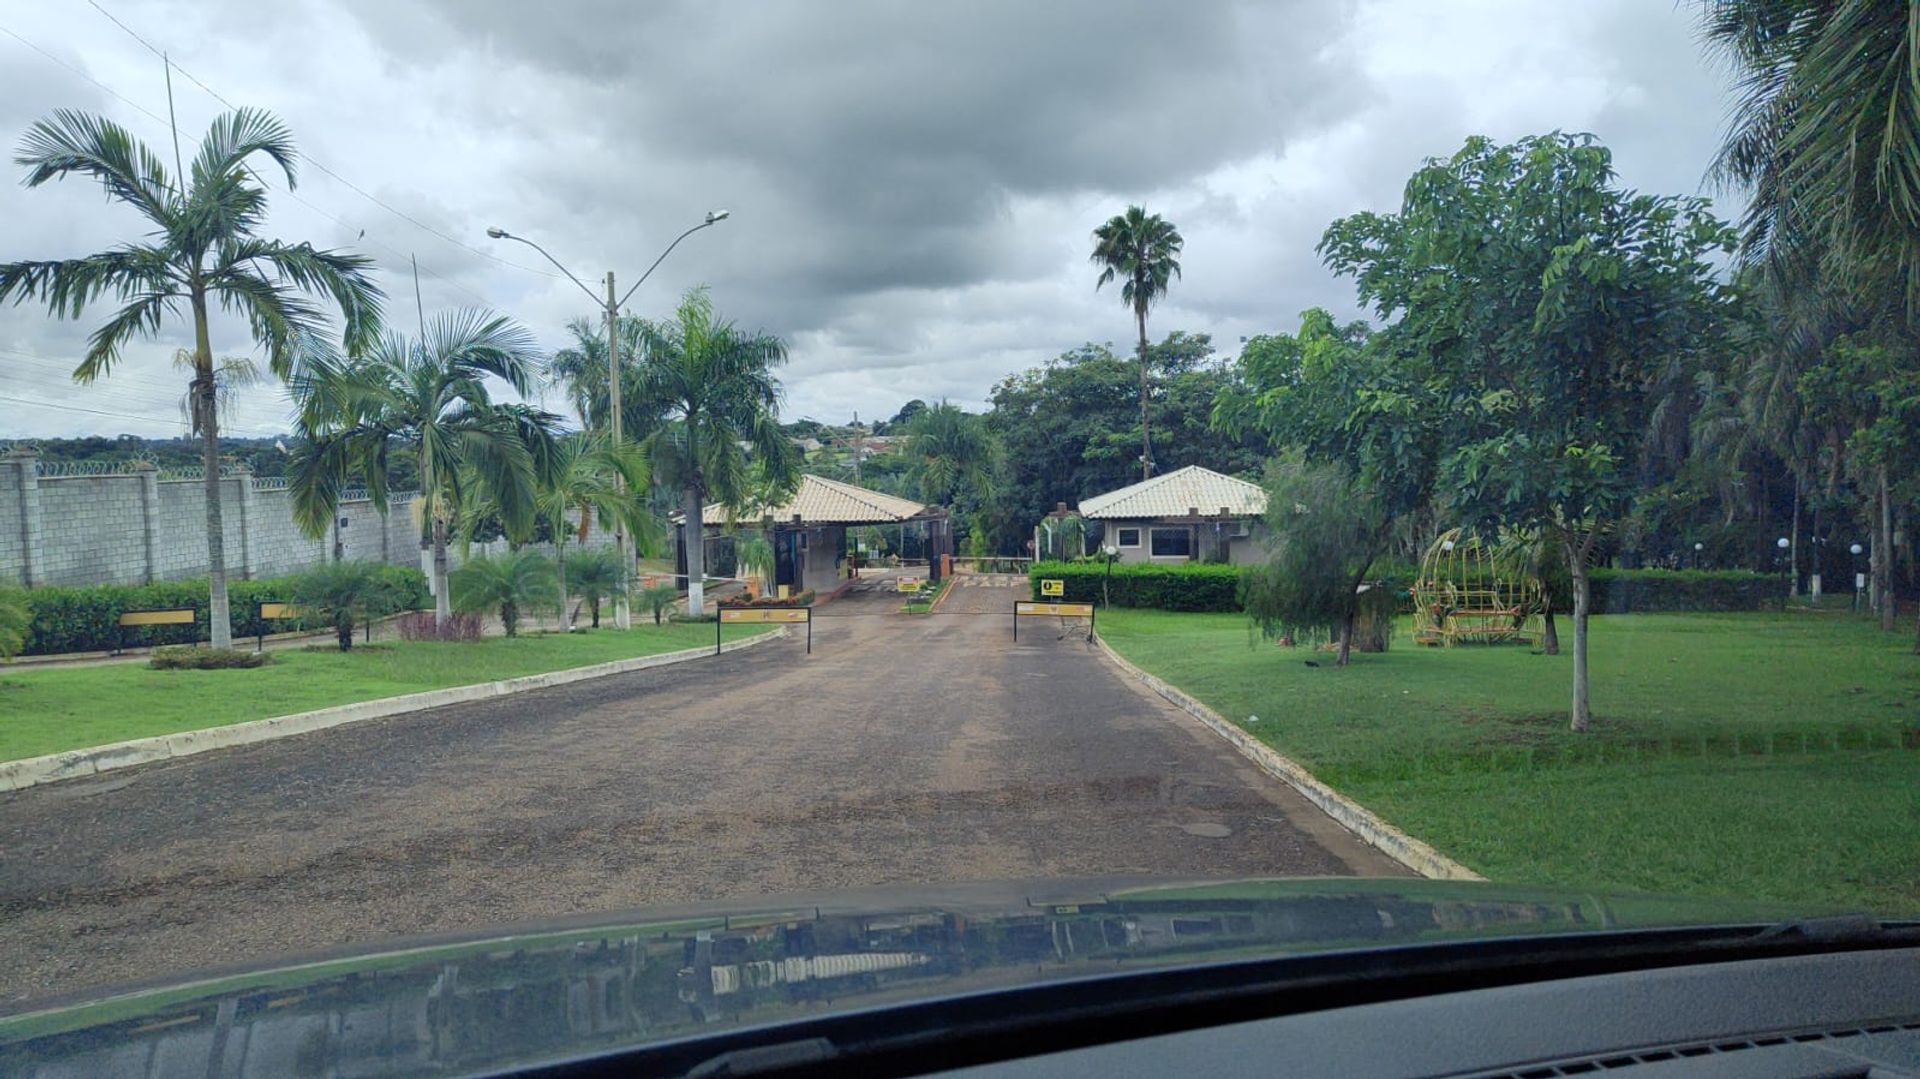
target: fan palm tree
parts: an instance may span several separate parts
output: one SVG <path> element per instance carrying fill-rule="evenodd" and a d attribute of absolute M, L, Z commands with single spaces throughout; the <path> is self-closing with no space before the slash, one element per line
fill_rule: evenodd
<path fill-rule="evenodd" d="M 568 555 L 564 564 L 566 582 L 589 607 L 592 627 L 599 628 L 602 604 L 624 593 L 628 587 L 628 568 L 621 556 L 611 547 L 585 548 Z"/>
<path fill-rule="evenodd" d="M 763 531 L 755 529 L 741 533 L 735 540 L 735 560 L 737 572 L 755 582 L 762 595 L 769 594 L 773 591 L 772 581 L 776 567 L 776 556 L 773 545 Z"/>
<path fill-rule="evenodd" d="M 540 477 L 551 474 L 557 416 L 527 406 L 493 402 L 485 381 L 491 375 L 523 394 L 530 392 L 538 371 L 538 354 L 531 334 L 511 319 L 484 311 L 463 310 L 437 316 L 417 341 L 394 333 L 383 337 L 352 364 L 321 361 L 292 385 L 299 408 L 298 430 L 305 440 L 289 461 L 289 483 L 296 523 L 310 536 L 320 536 L 334 516 L 343 488 L 358 475 L 379 511 L 387 510 L 387 459 L 398 447 L 410 447 L 416 454 L 426 545 L 430 545 L 437 626 L 444 626 L 453 612 L 447 584 L 449 527 L 464 506 L 481 497 L 492 501 L 510 538 L 530 535 L 537 511 Z"/>
<path fill-rule="evenodd" d="M 1176 228 L 1157 214 L 1148 214 L 1143 207 L 1131 204 L 1123 214 L 1112 217 L 1093 232 L 1094 248 L 1089 260 L 1102 268 L 1095 289 L 1117 279 L 1121 281 L 1120 298 L 1134 313 L 1138 330 L 1139 390 L 1142 433 L 1142 479 L 1151 477 L 1153 464 L 1149 420 L 1147 316 L 1152 305 L 1167 293 L 1171 280 L 1182 275 L 1179 260 L 1184 242 Z"/>
<path fill-rule="evenodd" d="M 562 566 L 569 565 L 565 548 L 570 532 L 584 544 L 596 519 L 605 527 L 622 524 L 641 552 L 649 555 L 659 544 L 661 529 L 641 498 L 651 483 L 643 451 L 636 444 L 624 443 L 616 450 L 608 434 L 590 431 L 561 441 L 553 454 L 548 475 L 542 476 L 537 501 L 539 513 L 548 520 L 555 547 L 555 562 Z M 572 621 L 568 614 L 567 573 L 557 574 L 562 619 L 570 630 Z M 594 626 L 598 627 L 598 602 L 594 606 Z"/>
<path fill-rule="evenodd" d="M 778 425 L 779 384 L 772 370 L 786 360 L 785 344 L 772 335 L 744 332 L 717 318 L 705 288 L 689 290 L 670 321 L 645 323 L 642 328 L 642 354 L 635 394 L 655 405 L 665 419 L 643 442 L 657 480 L 681 493 L 685 525 L 689 614 L 704 614 L 702 513 L 709 501 L 740 511 L 757 495 L 785 497 L 799 482 L 799 453 Z"/>
<path fill-rule="evenodd" d="M 267 112 L 242 108 L 215 119 L 182 177 L 173 177 L 151 149 L 117 124 L 85 113 L 61 109 L 30 127 L 16 155 L 30 187 L 76 174 L 99 182 L 111 198 L 135 209 L 150 225 L 144 240 L 78 259 L 19 261 L 0 265 L 0 301 L 42 300 L 57 315 L 77 319 L 102 296 L 110 294 L 122 305 L 89 336 L 87 351 L 72 376 L 83 385 L 112 373 L 129 341 L 156 337 L 170 320 L 185 316 L 192 328 L 191 426 L 201 439 L 210 594 L 209 623 L 213 648 L 231 647 L 220 476 L 218 382 L 208 314 L 213 306 L 242 317 L 277 377 L 291 378 L 309 352 L 320 347 L 327 316 L 309 297 L 324 296 L 341 310 L 348 348 L 360 347 L 377 335 L 382 294 L 366 275 L 372 263 L 364 257 L 258 237 L 267 209 L 266 190 L 246 162 L 261 153 L 281 168 L 290 189 L 295 184 L 297 156 L 289 130 Z"/>
<path fill-rule="evenodd" d="M 908 436 L 904 454 L 910 461 L 908 475 L 924 501 L 950 506 L 963 492 L 983 501 L 988 494 L 997 450 L 983 418 L 944 401 L 915 414 L 907 425 Z"/>
<path fill-rule="evenodd" d="M 497 609 L 507 637 L 516 637 L 521 613 L 546 608 L 552 601 L 556 572 L 553 562 L 534 550 L 519 550 L 496 556 L 481 556 L 470 559 L 448 577 L 453 606 L 463 613 L 480 613 Z"/>
<path fill-rule="evenodd" d="M 297 576 L 293 586 L 293 601 L 302 608 L 314 612 L 332 622 L 340 651 L 351 650 L 356 621 L 367 618 L 381 587 L 375 563 L 361 560 L 322 563 Z"/>

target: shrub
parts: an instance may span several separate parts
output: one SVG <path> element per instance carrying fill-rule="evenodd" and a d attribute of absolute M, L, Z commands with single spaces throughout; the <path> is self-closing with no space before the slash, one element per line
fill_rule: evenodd
<path fill-rule="evenodd" d="M 267 653 L 236 649 L 217 649 L 188 645 L 155 648 L 148 662 L 150 668 L 158 670 L 190 670 L 244 669 L 262 667 L 272 659 Z"/>
<path fill-rule="evenodd" d="M 453 613 L 444 627 L 437 627 L 433 611 L 414 611 L 404 615 L 396 622 L 401 639 L 411 641 L 478 641 L 483 635 L 483 617 L 476 613 Z"/>
<path fill-rule="evenodd" d="M 1593 613 L 1620 613 L 1758 610 L 1780 601 L 1786 589 L 1780 575 L 1741 570 L 1596 569 L 1591 572 L 1592 609 Z M 1571 588 L 1555 597 L 1555 612 L 1571 612 Z"/>
<path fill-rule="evenodd" d="M 681 613 L 674 613 L 667 618 L 669 622 L 677 624 L 713 624 L 716 620 L 718 615 L 711 613 L 696 615 Z"/>
<path fill-rule="evenodd" d="M 25 591 L 6 582 L 0 582 L 0 661 L 10 660 L 20 652 L 25 643 L 30 623 L 31 614 Z"/>
<path fill-rule="evenodd" d="M 1138 563 L 1116 563 L 1112 566 L 1111 602 L 1116 606 L 1183 611 L 1239 612 L 1242 608 L 1238 595 L 1242 571 L 1237 566 L 1205 563 L 1158 564 Z M 1039 562 L 1029 568 L 1030 586 L 1033 599 L 1041 598 L 1039 581 L 1044 577 L 1064 580 L 1065 601 L 1100 603 L 1108 567 L 1099 563 Z"/>
<path fill-rule="evenodd" d="M 306 614 L 330 621 L 335 631 L 338 649 L 343 652 L 351 649 L 356 620 L 367 618 L 379 591 L 374 564 L 358 560 L 325 563 L 293 578 L 293 598 Z"/>
<path fill-rule="evenodd" d="M 203 578 L 143 585 L 47 586 L 27 590 L 26 597 L 32 618 L 23 653 L 35 655 L 111 650 L 118 647 L 138 647 L 196 643 L 208 639 L 208 585 Z M 303 620 L 262 621 L 259 617 L 260 602 L 294 602 L 294 576 L 259 580 L 228 580 L 230 621 L 235 639 L 303 627 Z M 382 565 L 373 574 L 376 583 L 368 610 L 369 616 L 377 617 L 425 605 L 428 590 L 424 576 L 413 567 Z M 129 628 L 123 632 L 117 625 L 119 616 L 126 611 L 192 608 L 197 613 L 193 623 Z"/>
<path fill-rule="evenodd" d="M 516 637 L 521 612 L 547 609 L 553 607 L 558 580 L 553 562 L 535 551 L 521 550 L 501 555 L 474 557 L 450 574 L 448 582 L 452 606 L 462 613 L 474 613 L 497 608 L 506 636 Z"/>
<path fill-rule="evenodd" d="M 599 628 L 603 603 L 618 596 L 627 586 L 627 573 L 621 556 L 610 547 L 594 547 L 580 550 L 567 555 L 565 571 L 569 589 L 588 604 L 593 628 Z"/>

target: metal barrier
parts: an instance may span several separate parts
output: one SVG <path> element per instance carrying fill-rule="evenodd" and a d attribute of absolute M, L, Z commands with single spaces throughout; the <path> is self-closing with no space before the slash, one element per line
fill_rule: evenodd
<path fill-rule="evenodd" d="M 1064 638 L 1069 630 L 1067 619 L 1084 617 L 1087 621 L 1087 641 L 1092 642 L 1094 638 L 1095 620 L 1095 605 L 1090 603 L 1041 602 L 1035 601 L 1015 601 L 1013 627 L 1015 642 L 1019 639 L 1019 620 L 1023 617 L 1057 617 L 1061 619 L 1062 631 L 1057 639 Z"/>

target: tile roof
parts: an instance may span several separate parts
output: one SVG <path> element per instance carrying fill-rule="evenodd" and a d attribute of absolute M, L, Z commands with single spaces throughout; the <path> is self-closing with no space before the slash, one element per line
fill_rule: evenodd
<path fill-rule="evenodd" d="M 796 514 L 807 524 L 873 524 L 903 521 L 920 514 L 926 507 L 918 502 L 805 473 L 793 497 L 783 505 L 767 508 L 753 507 L 732 518 L 724 506 L 708 505 L 703 510 L 703 523 L 711 525 L 727 524 L 731 520 L 749 524 L 770 515 L 776 523 L 789 523 Z"/>
<path fill-rule="evenodd" d="M 1194 509 L 1204 516 L 1216 516 L 1224 506 L 1232 516 L 1255 516 L 1265 513 L 1266 493 L 1255 484 L 1196 466 L 1189 466 L 1112 491 L 1081 500 L 1079 507 L 1080 516 L 1092 519 L 1133 519 L 1188 516 Z"/>

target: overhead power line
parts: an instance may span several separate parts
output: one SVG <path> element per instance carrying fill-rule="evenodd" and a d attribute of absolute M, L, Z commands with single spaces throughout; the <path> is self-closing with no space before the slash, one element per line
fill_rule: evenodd
<path fill-rule="evenodd" d="M 559 274 L 505 259 L 445 233 L 375 196 L 309 155 L 303 154 L 302 158 L 316 169 L 386 211 L 443 241 L 499 264 L 544 277 L 557 278 Z M 97 0 L 87 0 L 89 5 L 203 91 L 229 109 L 238 108 L 203 81 L 170 59 L 168 55 L 101 5 Z"/>
<path fill-rule="evenodd" d="M 166 118 L 149 109 L 78 68 L 62 60 L 56 55 L 5 26 L 0 26 L 0 30 L 46 59 L 79 78 L 91 84 L 105 93 L 151 119 L 157 124 L 170 130 L 170 125 Z M 285 193 L 288 197 L 344 230 L 356 230 L 354 226 L 302 196 L 296 191 L 289 189 Z M 475 290 L 453 279 L 435 271 L 429 266 L 419 266 L 421 272 L 463 293 L 485 306 L 490 304 L 488 298 Z M 373 245 L 383 249 L 396 258 L 412 258 L 410 253 L 401 251 L 375 237 L 370 239 L 365 236 L 362 228 L 360 240 L 369 240 Z M 250 166 L 246 169 L 262 186 L 266 186 L 265 182 Z M 193 78 L 176 64 L 171 66 L 189 78 Z M 309 158 L 309 162 L 322 172 L 328 171 Z M 537 273 L 546 273 L 531 267 L 518 267 Z M 141 43 L 151 50 L 152 46 L 142 40 Z M 518 266 L 519 264 L 509 262 L 505 264 Z M 101 13 L 113 17 L 103 10 Z M 505 261 L 496 258 L 495 261 Z"/>

